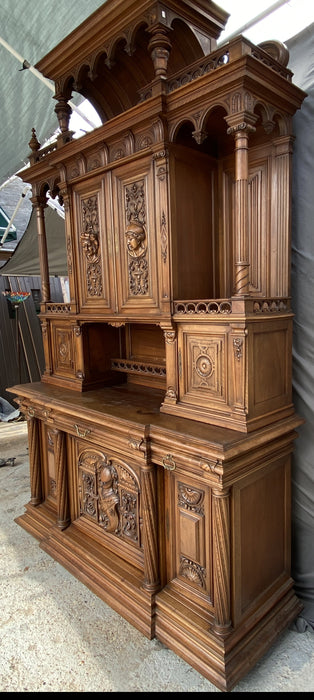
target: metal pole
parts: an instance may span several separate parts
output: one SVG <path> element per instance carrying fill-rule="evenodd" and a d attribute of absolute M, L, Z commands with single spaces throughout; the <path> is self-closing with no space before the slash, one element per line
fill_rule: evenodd
<path fill-rule="evenodd" d="M 18 316 L 19 304 L 15 304 L 14 306 L 15 312 L 16 334 L 16 350 L 17 354 L 18 372 L 19 383 L 21 383 L 21 373 L 20 352 L 19 331 L 19 321 Z"/>

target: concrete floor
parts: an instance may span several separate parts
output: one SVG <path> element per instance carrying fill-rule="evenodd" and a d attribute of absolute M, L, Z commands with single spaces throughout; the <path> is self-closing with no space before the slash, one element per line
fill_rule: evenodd
<path fill-rule="evenodd" d="M 0 692 L 222 692 L 157 640 L 148 640 L 42 550 L 35 539 L 14 522 L 14 518 L 22 514 L 29 497 L 29 467 L 26 428 L 26 422 L 0 423 L 0 458 L 15 457 L 14 465 L 1 466 L 0 471 L 0 581 L 0 619 L 1 641 L 0 672 Z M 292 628 L 284 633 L 279 640 L 246 677 L 231 692 L 314 692 L 314 634 L 309 631 L 301 633 Z"/>

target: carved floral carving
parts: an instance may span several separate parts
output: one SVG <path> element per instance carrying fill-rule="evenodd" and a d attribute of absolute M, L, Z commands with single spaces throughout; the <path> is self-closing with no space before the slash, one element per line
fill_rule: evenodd
<path fill-rule="evenodd" d="M 95 195 L 81 202 L 82 213 L 83 231 L 81 234 L 81 243 L 83 251 L 85 255 L 86 264 L 87 290 L 89 296 L 101 296 L 103 288 L 102 281 L 101 264 L 99 238 L 99 221 L 97 196 Z"/>
<path fill-rule="evenodd" d="M 165 263 L 167 262 L 168 242 L 167 225 L 165 213 L 166 212 L 162 211 L 161 222 L 161 254 L 163 262 Z"/>
<path fill-rule="evenodd" d="M 243 353 L 243 339 L 241 338 L 234 338 L 233 342 L 234 352 L 235 357 L 239 362 L 242 357 Z"/>

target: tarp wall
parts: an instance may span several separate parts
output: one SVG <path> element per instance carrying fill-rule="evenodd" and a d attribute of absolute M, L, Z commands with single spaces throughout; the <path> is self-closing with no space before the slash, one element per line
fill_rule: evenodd
<path fill-rule="evenodd" d="M 35 128 L 38 140 L 43 145 L 45 139 L 50 138 L 58 127 L 58 121 L 54 109 L 56 103 L 53 98 L 54 88 L 52 81 L 47 81 L 51 84 L 52 90 L 28 69 L 22 70 L 24 59 L 33 67 L 36 63 L 91 14 L 103 4 L 104 0 L 60 0 L 56 3 L 45 0 L 0 0 L 0 36 L 4 43 L 0 43 L 0 79 L 1 133 L 0 184 L 27 164 L 30 149 L 28 144 L 32 134 L 32 128 Z M 71 100 L 77 104 L 82 101 L 82 97 L 74 92 Z"/>
<path fill-rule="evenodd" d="M 0 274 L 7 276 L 40 276 L 40 265 L 37 228 L 36 212 L 33 210 L 27 227 L 23 237 L 18 244 L 11 259 L 4 265 L 0 268 Z M 65 224 L 64 220 L 56 210 L 48 206 L 45 210 L 45 223 L 48 253 L 49 273 L 50 276 L 68 276 L 65 236 Z"/>
<path fill-rule="evenodd" d="M 314 23 L 287 42 L 290 55 L 288 67 L 294 72 L 293 82 L 308 93 L 300 109 L 294 116 L 294 129 L 295 137 L 293 163 L 292 216 L 292 307 L 295 314 L 293 342 L 293 386 L 294 402 L 297 413 L 305 419 L 305 423 L 298 431 L 300 437 L 296 440 L 292 474 L 292 506 L 293 510 L 292 533 L 292 572 L 295 582 L 296 592 L 305 606 L 296 623 L 298 630 L 303 631 L 307 629 L 314 631 L 314 49 Z"/>

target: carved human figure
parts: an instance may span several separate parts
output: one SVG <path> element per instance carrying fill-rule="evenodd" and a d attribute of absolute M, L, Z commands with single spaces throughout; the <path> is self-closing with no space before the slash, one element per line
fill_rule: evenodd
<path fill-rule="evenodd" d="M 139 257 L 144 254 L 146 249 L 145 240 L 146 237 L 144 227 L 137 222 L 131 221 L 126 229 L 125 234 L 127 241 L 127 248 L 129 253 L 131 257 Z"/>
<path fill-rule="evenodd" d="M 82 246 L 86 256 L 88 262 L 96 262 L 98 257 L 99 243 L 97 234 L 91 229 L 90 231 L 81 234 Z"/>
<path fill-rule="evenodd" d="M 99 476 L 99 497 L 100 519 L 107 532 L 113 532 L 117 531 L 119 523 L 119 516 L 118 507 L 119 499 L 113 488 L 113 476 L 109 465 L 103 464 Z"/>

